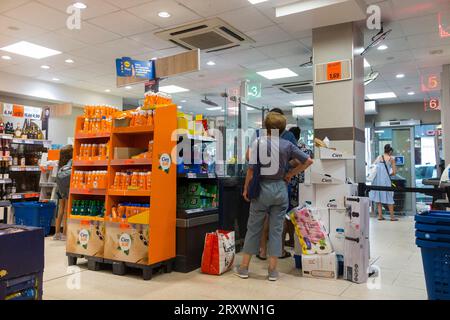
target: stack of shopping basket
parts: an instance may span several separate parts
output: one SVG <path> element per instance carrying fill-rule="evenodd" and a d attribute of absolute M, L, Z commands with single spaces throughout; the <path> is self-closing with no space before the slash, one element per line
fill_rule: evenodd
<path fill-rule="evenodd" d="M 450 300 L 450 212 L 444 211 L 431 211 L 416 216 L 416 245 L 421 248 L 424 271 L 428 296 L 429 300 Z"/>

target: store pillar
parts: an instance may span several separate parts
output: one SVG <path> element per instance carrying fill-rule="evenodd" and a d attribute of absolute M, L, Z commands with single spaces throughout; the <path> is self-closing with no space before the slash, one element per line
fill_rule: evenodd
<path fill-rule="evenodd" d="M 446 166 L 450 164 L 450 133 L 449 135 L 450 129 L 450 65 L 444 65 L 441 80 L 441 86 L 442 90 L 441 97 L 441 119 L 443 134 L 442 133 L 443 143 L 443 154 Z"/>
<path fill-rule="evenodd" d="M 337 25 L 313 29 L 313 52 L 315 69 L 314 100 L 314 121 L 315 137 L 321 139 L 328 137 L 332 142 L 332 146 L 356 156 L 356 160 L 349 160 L 347 164 L 348 177 L 357 182 L 365 182 L 365 134 L 364 89 L 364 60 L 360 54 L 364 44 L 364 39 L 361 31 L 353 22 Z M 332 63 L 339 61 L 336 78 L 328 74 L 334 68 Z M 320 75 L 320 70 L 324 70 L 328 75 Z"/>

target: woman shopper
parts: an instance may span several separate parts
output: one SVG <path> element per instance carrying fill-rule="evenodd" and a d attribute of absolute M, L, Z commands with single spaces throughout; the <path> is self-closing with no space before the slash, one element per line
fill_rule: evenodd
<path fill-rule="evenodd" d="M 258 255 L 260 247 L 260 242 L 266 216 L 269 214 L 269 241 L 268 245 L 269 263 L 269 281 L 278 281 L 279 274 L 277 270 L 278 257 L 282 256 L 282 238 L 283 224 L 288 206 L 288 194 L 287 185 L 294 176 L 305 170 L 313 163 L 310 157 L 300 151 L 298 147 L 288 141 L 274 136 L 275 132 L 283 132 L 286 127 L 286 118 L 279 113 L 271 112 L 266 116 L 265 125 L 267 135 L 260 138 L 252 144 L 250 154 L 251 164 L 248 169 L 243 194 L 245 200 L 251 202 L 246 236 L 243 251 L 243 258 L 240 266 L 236 268 L 236 274 L 243 279 L 249 278 L 249 267 L 252 255 Z M 259 184 L 260 188 L 259 195 L 253 199 L 249 199 L 249 188 L 256 167 L 261 166 L 261 172 Z M 262 164 L 257 160 L 261 154 L 260 150 L 271 150 L 269 167 L 276 170 L 267 170 L 267 166 Z M 298 165 L 286 173 L 286 169 L 291 158 L 299 161 Z"/>
<path fill-rule="evenodd" d="M 70 144 L 61 149 L 60 156 L 59 165 L 59 169 L 56 181 L 58 190 L 57 192 L 59 200 L 58 203 L 58 215 L 56 219 L 55 226 L 55 233 L 54 240 L 59 240 L 66 241 L 67 225 L 67 213 L 68 199 L 70 187 L 70 179 L 72 167 L 73 148 Z M 64 225 L 63 230 L 63 234 L 61 234 L 61 225 L 62 221 Z"/>
<path fill-rule="evenodd" d="M 396 176 L 396 168 L 395 159 L 392 155 L 394 151 L 390 144 L 386 144 L 384 148 L 384 154 L 379 156 L 375 161 L 374 164 L 376 167 L 376 175 L 372 185 L 376 186 L 387 187 L 391 187 L 392 183 L 391 176 Z M 388 191 L 370 191 L 369 197 L 371 201 L 377 204 L 378 210 L 378 221 L 386 220 L 383 216 L 383 205 L 387 205 L 391 216 L 391 221 L 399 221 L 394 215 L 394 192 Z"/>

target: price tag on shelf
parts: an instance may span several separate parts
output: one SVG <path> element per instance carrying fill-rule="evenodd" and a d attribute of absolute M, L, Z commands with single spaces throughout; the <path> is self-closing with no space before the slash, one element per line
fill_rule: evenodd
<path fill-rule="evenodd" d="M 137 162 L 133 159 L 129 159 L 125 161 L 125 164 L 134 164 Z"/>
<path fill-rule="evenodd" d="M 213 173 L 209 173 L 208 176 L 208 178 L 212 179 L 216 178 L 216 175 Z"/>
<path fill-rule="evenodd" d="M 199 213 L 205 211 L 202 209 L 189 209 L 191 210 L 186 210 L 186 213 L 189 214 Z"/>
<path fill-rule="evenodd" d="M 327 80 L 330 81 L 342 80 L 342 62 L 334 62 L 332 63 L 328 63 L 327 66 Z"/>
<path fill-rule="evenodd" d="M 189 179 L 195 179 L 197 176 L 197 174 L 195 173 L 188 173 L 187 176 Z"/>

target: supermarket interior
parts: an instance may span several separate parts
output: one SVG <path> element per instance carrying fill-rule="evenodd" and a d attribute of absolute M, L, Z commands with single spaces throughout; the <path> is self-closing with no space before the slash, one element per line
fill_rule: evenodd
<path fill-rule="evenodd" d="M 450 131 L 450 0 L 89 0 L 0 0 L 0 300 L 450 300 L 450 135 L 443 132 Z"/>

